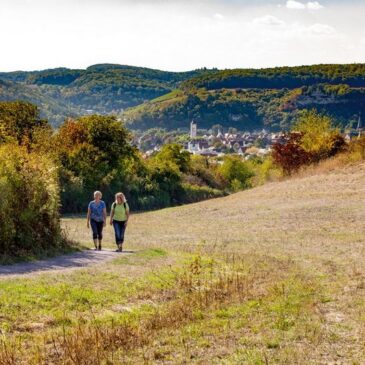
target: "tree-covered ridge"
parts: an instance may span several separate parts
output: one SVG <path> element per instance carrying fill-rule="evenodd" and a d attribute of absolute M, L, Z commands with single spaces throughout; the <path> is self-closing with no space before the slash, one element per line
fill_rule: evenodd
<path fill-rule="evenodd" d="M 183 81 L 189 78 L 217 71 L 204 69 L 185 72 L 169 72 L 138 67 L 108 64 L 93 65 L 85 70 L 75 70 L 64 68 L 60 68 L 41 71 L 0 73 L 0 88 L 0 100 L 15 100 L 19 99 L 32 102 L 39 106 L 43 115 L 47 117 L 56 127 L 67 117 L 93 112 L 108 114 L 113 113 L 118 114 L 126 108 L 140 104 L 168 93 L 179 85 Z M 59 107 L 55 108 L 56 103 Z"/>
<path fill-rule="evenodd" d="M 74 117 L 82 114 L 81 108 L 75 105 L 68 103 L 62 96 L 59 88 L 53 85 L 42 85 L 44 86 L 31 85 L 9 81 L 4 81 L 0 80 L 0 101 L 13 101 L 20 100 L 30 102 L 38 106 L 41 112 L 41 116 L 46 119 L 50 120 L 53 126 L 58 126 L 68 117 Z"/>
<path fill-rule="evenodd" d="M 134 129 L 148 129 L 154 127 L 173 129 L 186 127 L 191 119 L 196 120 L 201 128 L 209 128 L 213 125 L 218 123 L 225 127 L 233 127 L 243 130 L 249 130 L 265 128 L 270 128 L 275 130 L 288 129 L 297 117 L 301 110 L 314 108 L 332 117 L 339 124 L 345 127 L 356 123 L 360 112 L 365 113 L 365 89 L 359 88 L 351 88 L 347 85 L 336 85 L 321 84 L 312 86 L 293 89 L 224 89 L 218 90 L 196 89 L 188 91 L 177 90 L 167 95 L 126 111 L 124 117 L 126 123 Z"/>
<path fill-rule="evenodd" d="M 39 106 L 42 116 L 48 119 L 52 125 L 58 127 L 67 117 L 75 117 L 91 113 L 123 115 L 130 127 L 137 129 L 147 129 L 157 127 L 172 129 L 186 127 L 192 118 L 196 119 L 201 127 L 208 128 L 217 123 L 242 129 L 256 129 L 268 126 L 279 129 L 287 128 L 302 108 L 316 108 L 328 113 L 336 120 L 344 125 L 353 123 L 363 109 L 364 101 L 362 88 L 365 88 L 365 64 L 304 66 L 254 70 L 255 69 L 217 70 L 200 69 L 188 72 L 170 72 L 138 67 L 110 64 L 98 64 L 83 70 L 75 70 L 60 68 L 41 71 L 25 72 L 0 73 L 0 101 L 15 100 L 26 100 Z"/>
<path fill-rule="evenodd" d="M 181 86 L 185 89 L 198 88 L 216 89 L 229 88 L 264 88 L 268 89 L 295 88 L 323 83 L 332 84 L 347 84 L 352 87 L 365 87 L 365 64 L 332 65 L 327 65 L 304 66 L 294 67 L 283 67 L 263 69 L 243 69 L 223 70 L 212 74 L 202 75 L 187 81 Z"/>
<path fill-rule="evenodd" d="M 77 69 L 59 68 L 36 71 L 26 71 L 0 72 L 0 79 L 18 82 L 24 82 L 30 84 L 37 84 L 41 85 L 45 84 L 58 85 L 69 85 L 75 81 L 78 81 L 72 86 L 78 86 L 83 85 L 85 81 L 88 82 L 95 77 L 109 82 L 110 79 L 132 78 L 153 81 L 168 84 L 172 87 L 177 85 L 179 82 L 208 73 L 214 73 L 218 70 L 209 70 L 204 68 L 185 72 L 176 72 L 164 71 L 142 67 L 113 64 L 96 64 L 84 69 Z"/>
<path fill-rule="evenodd" d="M 66 68 L 56 68 L 54 69 L 50 69 L 39 71 L 17 71 L 5 73 L 5 72 L 0 73 L 0 78 L 10 81 L 17 82 L 22 82 L 30 84 L 37 84 L 66 85 L 70 83 L 80 76 L 83 70 L 74 70 Z"/>

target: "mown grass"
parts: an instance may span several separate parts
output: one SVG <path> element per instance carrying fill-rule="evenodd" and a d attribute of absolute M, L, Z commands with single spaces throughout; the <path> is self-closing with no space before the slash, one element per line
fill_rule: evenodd
<path fill-rule="evenodd" d="M 160 286 L 159 279 L 153 280 L 153 265 L 160 257 L 164 257 L 168 254 L 162 250 L 151 249 L 138 252 L 133 259 L 129 258 L 116 259 L 111 263 L 100 267 L 77 271 L 70 274 L 45 274 L 20 280 L 17 278 L 0 281 L 0 310 L 2 314 L 0 320 L 0 328 L 3 333 L 12 333 L 60 327 L 76 324 L 80 316 L 88 315 L 93 316 L 97 313 L 103 312 L 107 307 L 116 304 L 121 304 L 131 298 L 139 291 L 144 291 L 147 287 L 152 291 Z M 139 273 L 135 271 L 135 277 L 124 276 L 123 265 L 133 261 L 134 265 L 145 266 L 144 272 Z"/>
<path fill-rule="evenodd" d="M 101 315 L 96 312 L 100 307 L 100 296 L 93 297 L 85 290 L 80 304 L 80 294 L 74 291 L 68 293 L 72 301 L 67 300 L 68 296 L 64 296 L 69 311 L 74 311 L 77 307 L 78 322 L 63 321 L 57 325 L 62 325 L 63 333 L 59 331 L 49 331 L 43 335 L 29 338 L 33 343 L 26 355 L 28 363 L 73 363 L 77 364 L 100 363 L 150 363 L 189 359 L 193 362 L 203 356 L 213 359 L 217 356 L 227 357 L 237 347 L 225 348 L 224 355 L 220 354 L 227 338 L 242 342 L 243 332 L 247 338 L 244 347 L 256 349 L 257 343 L 251 340 L 266 327 L 267 335 L 261 345 L 275 352 L 279 350 L 278 340 L 283 345 L 287 337 L 300 335 L 312 341 L 311 331 L 304 332 L 304 322 L 313 315 L 313 309 L 319 300 L 321 291 L 313 285 L 314 279 L 308 282 L 297 270 L 294 264 L 285 260 L 280 263 L 287 271 L 277 270 L 278 261 L 267 258 L 263 261 L 259 258 L 248 260 L 244 257 L 228 258 L 211 258 L 198 256 L 186 256 L 181 266 L 174 266 L 155 275 L 150 273 L 142 278 L 148 287 L 141 285 L 141 281 L 137 281 L 132 291 L 117 293 L 119 305 L 124 304 L 120 313 L 108 313 Z M 11 353 L 14 358 L 24 356 L 23 346 L 19 346 L 19 336 L 14 343 L 10 340 L 2 345 L 13 349 Z M 85 319 L 86 303 L 92 311 L 91 319 Z M 115 298 L 105 291 L 109 305 L 113 304 Z M 41 347 L 33 345 L 39 341 L 49 344 Z M 133 302 L 128 305 L 122 301 L 127 297 Z M 209 356 L 201 352 L 209 348 Z M 48 294 L 56 300 L 54 293 Z M 219 349 L 214 345 L 220 343 Z M 272 334 L 276 336 L 270 340 Z"/>
<path fill-rule="evenodd" d="M 365 357 L 364 302 L 365 288 L 364 240 L 365 224 L 365 165 L 361 163 L 340 170 L 326 171 L 269 185 L 220 199 L 156 212 L 133 215 L 127 230 L 125 246 L 138 252 L 92 268 L 65 273 L 52 273 L 35 277 L 1 280 L 0 285 L 0 321 L 2 325 L 2 341 L 0 347 L 0 364 L 249 364 L 361 364 Z M 90 238 L 83 219 L 68 219 L 63 222 L 73 240 L 90 244 Z M 105 246 L 113 246 L 113 233 L 109 226 L 105 233 Z"/>

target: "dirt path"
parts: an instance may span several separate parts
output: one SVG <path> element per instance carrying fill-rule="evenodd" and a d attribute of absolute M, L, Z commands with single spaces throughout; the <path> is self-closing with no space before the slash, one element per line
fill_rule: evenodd
<path fill-rule="evenodd" d="M 12 265 L 0 265 L 0 278 L 8 277 L 21 276 L 32 274 L 39 274 L 52 271 L 71 270 L 87 267 L 91 265 L 96 265 L 119 257 L 122 255 L 128 255 L 134 252 L 130 251 L 126 251 L 121 254 L 111 250 L 105 250 L 99 251 L 89 250 L 61 256 L 60 256 L 45 260 L 41 260 L 32 262 L 20 263 Z"/>

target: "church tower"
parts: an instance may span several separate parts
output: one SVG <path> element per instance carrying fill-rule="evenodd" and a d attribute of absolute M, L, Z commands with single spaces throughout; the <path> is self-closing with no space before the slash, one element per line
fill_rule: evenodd
<path fill-rule="evenodd" d="M 193 139 L 197 137 L 197 123 L 193 122 L 195 121 L 193 119 L 190 126 L 190 138 Z"/>

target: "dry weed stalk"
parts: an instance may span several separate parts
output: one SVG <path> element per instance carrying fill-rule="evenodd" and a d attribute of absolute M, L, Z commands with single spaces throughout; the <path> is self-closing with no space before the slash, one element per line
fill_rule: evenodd
<path fill-rule="evenodd" d="M 81 324 L 70 333 L 64 332 L 62 336 L 53 338 L 46 351 L 46 364 L 80 365 L 120 363 L 122 357 L 133 351 L 141 351 L 153 343 L 161 330 L 176 330 L 195 319 L 197 314 L 212 309 L 218 309 L 227 304 L 244 301 L 257 295 L 251 292 L 265 273 L 261 271 L 250 272 L 245 261 L 237 256 L 233 256 L 223 263 L 212 260 L 204 261 L 201 256 L 197 256 L 182 272 L 177 274 L 175 286 L 171 290 L 170 295 L 166 296 L 166 292 L 161 292 L 163 299 L 168 300 L 161 303 L 150 312 L 132 320 L 127 319 L 122 323 L 107 325 L 101 325 L 95 320 L 88 324 Z M 9 359 L 9 362 L 0 362 L 1 365 L 12 365 L 17 364 L 17 352 L 7 347 L 2 349 L 0 358 Z"/>

